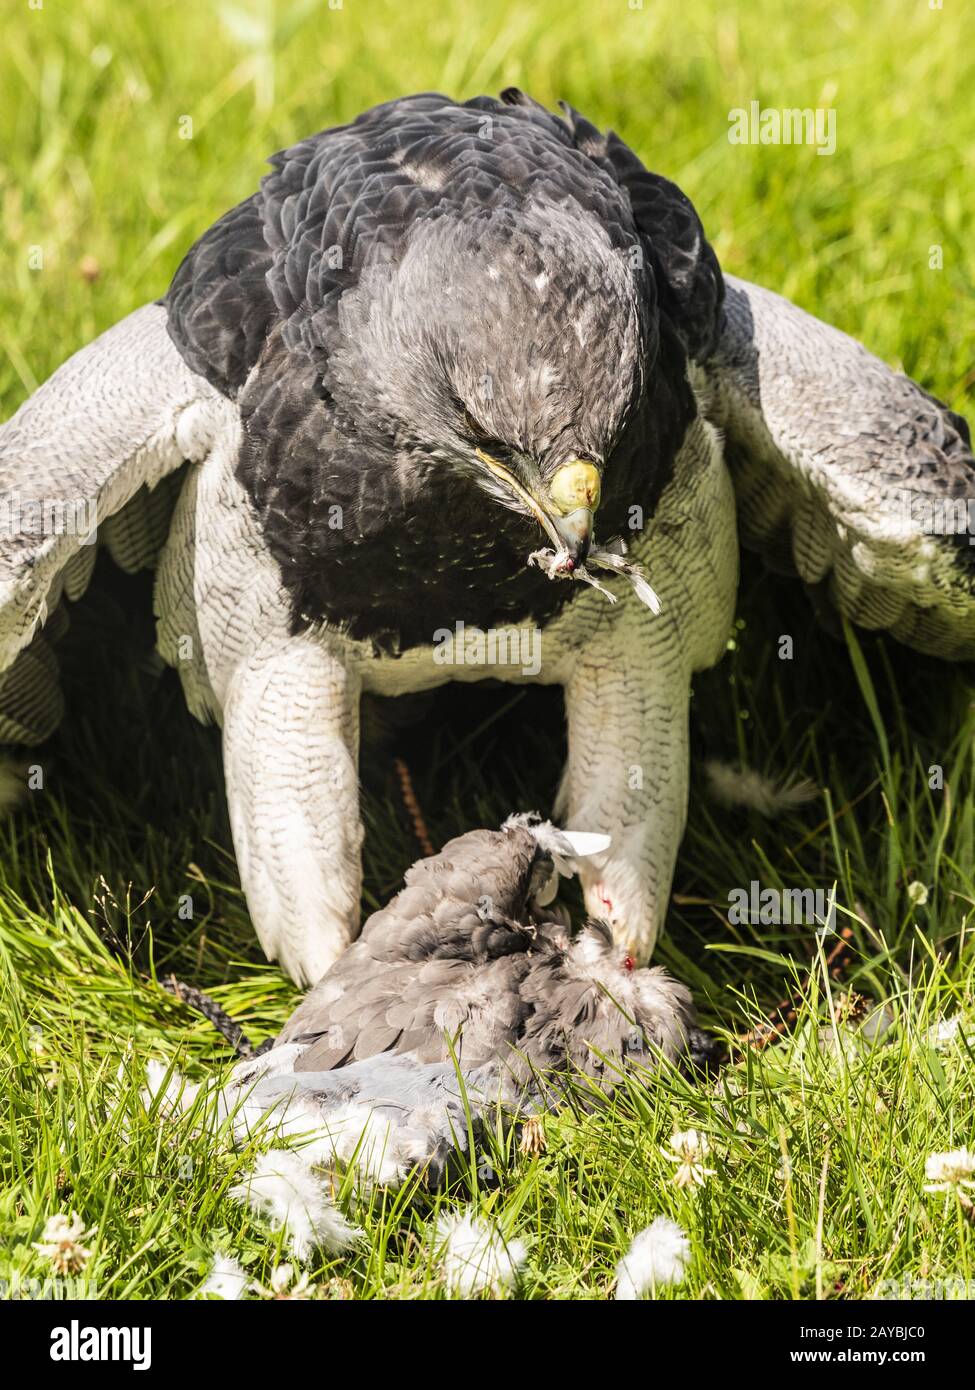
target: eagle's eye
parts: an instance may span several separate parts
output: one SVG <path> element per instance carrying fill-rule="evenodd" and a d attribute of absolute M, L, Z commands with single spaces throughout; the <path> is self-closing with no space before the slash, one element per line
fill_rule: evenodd
<path fill-rule="evenodd" d="M 465 407 L 462 411 L 463 427 L 465 431 L 470 438 L 479 442 L 489 440 L 490 436 L 484 428 Z"/>
<path fill-rule="evenodd" d="M 513 459 L 514 451 L 503 441 L 491 435 L 468 410 L 464 408 L 462 417 L 464 433 L 472 444 L 498 462 L 508 463 Z"/>

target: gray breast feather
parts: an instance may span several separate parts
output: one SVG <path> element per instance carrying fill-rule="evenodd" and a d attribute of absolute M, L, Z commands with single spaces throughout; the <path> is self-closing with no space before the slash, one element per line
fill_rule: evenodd
<path fill-rule="evenodd" d="M 219 1098 L 220 1112 L 230 1116 L 238 1143 L 258 1135 L 301 1148 L 308 1160 L 328 1166 L 337 1163 L 354 1166 L 361 1177 L 392 1186 L 402 1181 L 412 1169 L 421 1168 L 431 1182 L 440 1182 L 451 1154 L 467 1148 L 470 1112 L 475 1118 L 497 1100 L 504 1081 L 492 1067 L 470 1072 L 462 1084 L 452 1063 L 423 1064 L 410 1056 L 395 1054 L 370 1058 L 335 1070 L 292 1071 L 273 1067 L 265 1074 L 256 1076 L 250 1064 L 241 1064 Z"/>

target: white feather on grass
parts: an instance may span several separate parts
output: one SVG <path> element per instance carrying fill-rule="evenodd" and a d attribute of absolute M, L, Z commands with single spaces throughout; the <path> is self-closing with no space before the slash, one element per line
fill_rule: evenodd
<path fill-rule="evenodd" d="M 966 1022 L 964 1015 L 960 1013 L 948 1018 L 942 1018 L 930 1027 L 927 1033 L 928 1044 L 936 1049 L 941 1049 L 956 1041 L 959 1035 L 959 1031 Z"/>
<path fill-rule="evenodd" d="M 284 1229 L 295 1255 L 303 1260 L 318 1246 L 334 1254 L 348 1248 L 360 1234 L 326 1196 L 323 1178 L 300 1153 L 276 1149 L 263 1154 L 246 1177 L 232 1189 L 230 1195 L 267 1219 L 275 1230 Z"/>
<path fill-rule="evenodd" d="M 174 1068 L 170 1073 L 168 1063 L 159 1059 L 151 1058 L 146 1063 L 147 1086 L 140 1092 L 143 1105 L 148 1110 L 157 1100 L 159 1113 L 169 1118 L 188 1111 L 201 1088 L 199 1084 L 189 1082 L 185 1076 Z"/>
<path fill-rule="evenodd" d="M 635 1301 L 645 1294 L 682 1281 L 690 1255 L 690 1245 L 687 1237 L 679 1225 L 668 1217 L 660 1216 L 634 1238 L 627 1253 L 617 1265 L 617 1301 Z"/>
<path fill-rule="evenodd" d="M 818 794 L 818 788 L 808 779 L 790 781 L 786 779 L 772 779 L 753 768 L 737 767 L 727 763 L 713 760 L 704 765 L 712 797 L 727 808 L 738 807 L 753 810 L 766 817 L 772 817 L 797 808 L 813 800 Z"/>
<path fill-rule="evenodd" d="M 216 1254 L 206 1280 L 197 1293 L 197 1298 L 215 1297 L 227 1301 L 243 1299 L 248 1283 L 248 1277 L 244 1269 L 232 1256 L 224 1254 Z"/>
<path fill-rule="evenodd" d="M 484 1292 L 490 1292 L 497 1296 L 514 1288 L 527 1257 L 526 1247 L 521 1240 L 506 1241 L 498 1228 L 466 1208 L 462 1211 L 440 1216 L 436 1226 L 436 1241 L 442 1247 L 441 1272 L 445 1285 L 453 1297 L 470 1298 Z"/>
<path fill-rule="evenodd" d="M 146 1084 L 139 1089 L 138 1098 L 143 1110 L 147 1113 L 157 1104 L 157 1115 L 172 1120 L 189 1110 L 201 1088 L 199 1084 L 189 1082 L 185 1076 L 174 1068 L 170 1074 L 169 1063 L 157 1058 L 149 1058 L 145 1068 Z M 117 1117 L 120 1131 L 127 1139 L 131 1132 L 130 1113 L 125 1109 L 131 1106 L 133 1099 L 129 1086 L 130 1078 L 135 1078 L 135 1068 L 139 1065 L 133 1061 L 131 1042 L 119 1064 L 113 1083 L 109 1083 L 107 1109 L 110 1117 Z"/>

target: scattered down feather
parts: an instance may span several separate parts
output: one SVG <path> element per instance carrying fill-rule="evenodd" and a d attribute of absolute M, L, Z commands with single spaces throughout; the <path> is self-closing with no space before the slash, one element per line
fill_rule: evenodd
<path fill-rule="evenodd" d="M 306 1259 L 313 1250 L 320 1247 L 333 1254 L 348 1248 L 360 1233 L 325 1196 L 323 1179 L 303 1154 L 288 1150 L 276 1149 L 263 1154 L 246 1177 L 231 1190 L 231 1196 L 250 1207 L 252 1211 L 268 1220 L 274 1230 L 284 1230 L 294 1253 L 300 1259 Z"/>
<path fill-rule="evenodd" d="M 248 1277 L 245 1270 L 232 1256 L 225 1254 L 217 1254 L 214 1258 L 209 1274 L 197 1293 L 198 1298 L 217 1298 L 227 1301 L 235 1301 L 243 1299 L 248 1285 Z"/>
<path fill-rule="evenodd" d="M 484 1293 L 500 1296 L 514 1289 L 527 1257 L 526 1247 L 521 1240 L 506 1241 L 500 1230 L 492 1223 L 474 1214 L 470 1207 L 462 1211 L 441 1215 L 436 1226 L 436 1240 L 441 1249 L 441 1273 L 446 1290 L 454 1297 L 468 1299 Z"/>
<path fill-rule="evenodd" d="M 690 1256 L 689 1241 L 679 1225 L 668 1217 L 660 1216 L 634 1238 L 627 1253 L 617 1266 L 617 1301 L 634 1301 L 665 1286 L 678 1283 L 683 1279 Z"/>
<path fill-rule="evenodd" d="M 749 809 L 769 818 L 794 810 L 816 798 L 818 790 L 814 783 L 806 778 L 794 781 L 770 778 L 753 768 L 741 767 L 718 761 L 709 761 L 705 768 L 710 792 L 714 799 L 725 807 Z"/>

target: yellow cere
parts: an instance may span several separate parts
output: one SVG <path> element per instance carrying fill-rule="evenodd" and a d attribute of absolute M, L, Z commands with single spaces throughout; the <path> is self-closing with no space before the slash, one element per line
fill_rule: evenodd
<path fill-rule="evenodd" d="M 580 460 L 576 460 L 560 467 L 553 476 L 549 489 L 550 498 L 562 515 L 566 515 L 580 508 L 587 508 L 595 512 L 599 504 L 601 481 L 598 471 L 592 463 Z"/>

